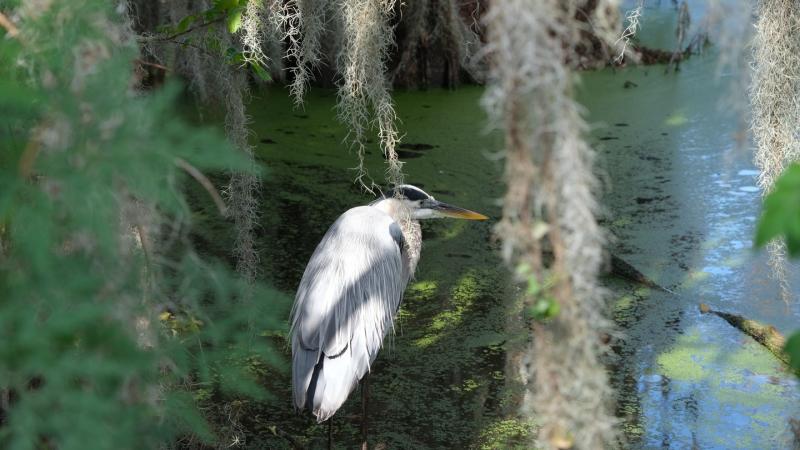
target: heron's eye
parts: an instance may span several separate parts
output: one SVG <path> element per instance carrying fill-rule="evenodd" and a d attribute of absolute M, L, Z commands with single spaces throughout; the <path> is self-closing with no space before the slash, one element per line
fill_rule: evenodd
<path fill-rule="evenodd" d="M 429 208 L 433 207 L 434 203 L 433 197 L 428 199 L 425 199 L 420 201 L 419 204 L 420 208 Z"/>

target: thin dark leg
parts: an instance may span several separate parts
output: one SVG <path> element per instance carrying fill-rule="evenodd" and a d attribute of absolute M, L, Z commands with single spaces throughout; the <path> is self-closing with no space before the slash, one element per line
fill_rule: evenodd
<path fill-rule="evenodd" d="M 368 450 L 367 433 L 367 410 L 369 395 L 369 374 L 368 372 L 362 380 L 361 384 L 362 416 L 361 429 L 362 439 L 361 450 Z"/>
<path fill-rule="evenodd" d="M 332 428 L 333 417 L 332 417 L 328 419 L 328 450 L 332 450 L 332 439 L 333 435 Z"/>

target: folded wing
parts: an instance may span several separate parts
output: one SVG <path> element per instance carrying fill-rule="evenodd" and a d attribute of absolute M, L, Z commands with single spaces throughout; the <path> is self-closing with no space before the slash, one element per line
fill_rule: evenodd
<path fill-rule="evenodd" d="M 300 409 L 309 407 L 320 423 L 332 416 L 341 406 L 362 377 L 369 371 L 386 334 L 392 324 L 408 280 L 402 254 L 403 244 L 399 226 L 391 217 L 376 208 L 362 206 L 346 211 L 330 228 L 312 255 L 299 286 L 292 313 L 293 392 L 295 406 Z"/>

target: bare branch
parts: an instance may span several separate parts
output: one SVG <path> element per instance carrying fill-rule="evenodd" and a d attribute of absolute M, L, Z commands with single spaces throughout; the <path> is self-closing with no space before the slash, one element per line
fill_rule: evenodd
<path fill-rule="evenodd" d="M 16 37 L 19 33 L 19 29 L 15 25 L 6 15 L 0 12 L 0 24 L 7 32 L 8 36 L 12 38 Z"/>
<path fill-rule="evenodd" d="M 207 191 L 216 205 L 221 215 L 225 216 L 227 212 L 227 207 L 211 181 L 196 168 L 182 158 L 175 158 L 174 162 L 179 167 L 186 171 L 190 175 Z"/>

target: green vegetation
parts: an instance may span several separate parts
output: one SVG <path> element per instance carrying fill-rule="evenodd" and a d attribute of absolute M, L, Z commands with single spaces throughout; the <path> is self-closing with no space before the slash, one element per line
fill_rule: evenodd
<path fill-rule="evenodd" d="M 776 181 L 774 189 L 767 196 L 764 201 L 764 209 L 756 230 L 755 244 L 760 247 L 775 239 L 782 239 L 790 257 L 800 257 L 800 164 L 795 163 L 789 166 Z M 790 359 L 790 366 L 796 370 L 800 370 L 800 330 L 789 337 L 785 345 L 785 350 Z"/>
<path fill-rule="evenodd" d="M 219 22 L 224 22 L 228 33 L 235 34 L 240 31 L 243 25 L 243 16 L 251 0 L 214 0 L 209 7 L 183 17 L 175 24 L 164 24 L 158 28 L 159 35 L 154 40 L 161 40 L 184 46 L 199 46 L 211 50 L 228 64 L 239 67 L 245 67 L 251 70 L 254 75 L 262 81 L 271 81 L 271 77 L 264 64 L 265 59 L 262 55 L 254 54 L 248 49 L 242 50 L 221 39 L 213 30 L 212 24 Z M 176 39 L 199 29 L 205 29 L 205 33 L 199 34 L 183 40 Z"/>
<path fill-rule="evenodd" d="M 393 331 L 387 337 L 370 375 L 370 444 L 394 448 L 460 448 L 522 446 L 532 437 L 532 427 L 497 426 L 491 434 L 485 431 L 499 422 L 522 423 L 515 415 L 504 367 L 508 342 L 506 300 L 513 295 L 508 276 L 491 242 L 491 222 L 464 222 L 443 220 L 423 222 L 423 249 L 416 280 L 410 281 Z M 263 249 L 264 277 L 285 292 L 294 292 L 309 256 L 333 220 L 347 208 L 370 201 L 371 196 L 352 186 L 354 158 L 343 141 L 347 131 L 331 113 L 335 102 L 332 90 L 315 89 L 308 93 L 305 110 L 287 114 L 292 101 L 279 89 L 266 89 L 253 94 L 269 104 L 252 106 L 253 128 L 259 139 L 270 139 L 256 148 L 257 158 L 269 167 L 269 177 L 264 181 L 263 234 L 258 246 Z M 426 143 L 433 148 L 417 151 L 425 156 L 409 159 L 404 167 L 408 181 L 422 186 L 439 200 L 455 202 L 495 217 L 500 213 L 491 200 L 500 194 L 502 186 L 485 182 L 499 175 L 499 167 L 487 165 L 482 151 L 497 143 L 497 135 L 472 136 L 484 119 L 476 105 L 482 89 L 471 87 L 456 93 L 440 90 L 397 93 L 395 97 L 406 143 Z M 291 412 L 288 373 L 263 378 L 274 398 L 251 404 L 245 415 L 258 416 L 261 426 L 276 426 L 310 449 L 326 446 L 327 424 L 317 425 L 306 416 Z M 334 447 L 351 448 L 359 444 L 360 395 L 358 388 L 333 420 Z M 255 438 L 263 448 L 291 448 L 290 442 L 279 434 L 259 433 Z M 366 167 L 374 174 L 384 165 L 377 142 L 368 148 Z M 436 119 L 456 109 L 463 113 L 449 119 L 445 130 Z M 219 234 L 212 242 L 222 242 L 218 251 L 224 251 L 224 241 Z"/>
<path fill-rule="evenodd" d="M 756 246 L 765 246 L 770 240 L 781 237 L 785 241 L 789 256 L 794 257 L 800 256 L 800 164 L 793 164 L 787 168 L 777 180 L 774 189 L 767 196 L 764 201 L 764 210 L 758 224 L 755 241 Z"/>
<path fill-rule="evenodd" d="M 636 32 L 652 23 L 679 51 L 685 44 L 688 6 L 652 8 L 640 2 L 625 16 L 611 0 L 479 0 L 473 9 L 456 0 L 119 0 L 0 0 L 0 449 L 289 449 L 326 447 L 329 427 L 292 408 L 288 308 L 308 258 L 331 223 L 346 209 L 373 200 L 365 191 L 405 179 L 441 199 L 487 214 L 487 222 L 433 221 L 423 223 L 423 256 L 377 359 L 370 363 L 369 448 L 606 448 L 626 439 L 634 446 L 786 446 L 798 396 L 795 376 L 746 336 L 693 313 L 698 296 L 786 328 L 794 318 L 771 303 L 776 286 L 791 296 L 782 250 L 800 256 L 800 163 L 772 182 L 796 158 L 796 64 L 780 67 L 797 56 L 791 27 L 770 31 L 769 24 L 786 26 L 797 13 L 787 0 L 760 1 L 751 93 L 761 190 L 768 192 L 755 243 L 770 246 L 772 267 L 745 247 L 756 204 L 752 164 L 735 154 L 724 171 L 718 161 L 733 146 L 734 118 L 713 108 L 724 89 L 711 85 L 719 54 L 691 58 L 675 73 L 632 64 L 648 40 Z M 354 448 L 361 442 L 361 399 L 357 388 L 332 420 L 333 448 Z M 643 285 L 607 273 L 608 251 L 636 264 Z M 785 342 L 791 365 L 800 373 L 800 331 Z M 403 91 L 407 87 L 453 87 L 470 80 L 483 86 Z M 698 29 L 715 22 L 714 13 L 704 10 Z M 750 8 L 742 8 L 745 27 L 752 28 Z"/>
<path fill-rule="evenodd" d="M 0 71 L 0 157 L 0 355 L 0 447 L 14 449 L 154 448 L 189 437 L 210 444 L 228 439 L 205 420 L 198 406 L 206 395 L 265 398 L 267 394 L 255 381 L 251 360 L 274 367 L 281 361 L 268 342 L 255 336 L 260 330 L 281 328 L 287 304 L 280 295 L 262 286 L 246 286 L 219 263 L 201 258 L 190 246 L 191 212 L 182 188 L 203 180 L 201 171 L 245 170 L 247 166 L 217 132 L 191 127 L 176 118 L 173 109 L 178 88 L 173 85 L 148 95 L 132 90 L 131 67 L 139 52 L 121 12 L 99 0 L 14 5 L 25 20 L 25 28 L 13 38 L 3 35 Z M 253 289 L 260 302 L 247 311 L 237 309 L 237 301 L 247 289 Z"/>

